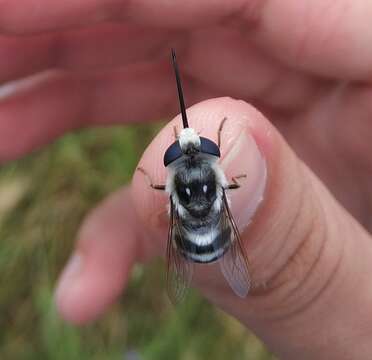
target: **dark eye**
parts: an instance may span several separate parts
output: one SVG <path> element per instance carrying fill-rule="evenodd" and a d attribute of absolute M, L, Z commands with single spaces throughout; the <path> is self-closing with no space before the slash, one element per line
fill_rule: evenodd
<path fill-rule="evenodd" d="M 209 185 L 205 184 L 203 186 L 203 193 L 206 194 L 208 190 L 208 186 Z"/>

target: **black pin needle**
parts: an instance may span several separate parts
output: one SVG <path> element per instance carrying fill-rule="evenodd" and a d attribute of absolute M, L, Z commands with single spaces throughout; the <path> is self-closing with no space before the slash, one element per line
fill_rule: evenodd
<path fill-rule="evenodd" d="M 189 127 L 187 118 L 186 111 L 181 83 L 181 81 L 177 64 L 175 51 L 172 47 L 171 51 L 172 55 L 172 59 L 177 85 L 179 100 L 182 118 L 184 128 L 188 128 Z"/>

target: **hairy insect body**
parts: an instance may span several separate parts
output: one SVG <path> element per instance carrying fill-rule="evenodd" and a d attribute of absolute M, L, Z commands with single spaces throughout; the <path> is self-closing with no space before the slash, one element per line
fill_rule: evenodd
<path fill-rule="evenodd" d="M 220 258 L 226 251 L 229 245 L 231 230 L 229 227 L 224 227 L 221 218 L 222 214 L 223 190 L 227 183 L 224 174 L 216 162 L 215 157 L 205 154 L 198 153 L 193 156 L 183 156 L 172 164 L 170 165 L 167 185 L 166 189 L 172 200 L 179 230 L 174 237 L 174 244 L 186 259 L 201 263 L 210 263 Z M 192 149 L 192 145 L 186 143 L 187 148 Z"/>
<path fill-rule="evenodd" d="M 218 223 L 217 226 L 212 227 L 208 226 L 204 226 L 196 229 L 191 229 L 191 231 L 184 227 L 180 230 L 182 236 L 176 235 L 175 238 L 176 246 L 182 255 L 188 260 L 199 263 L 210 263 L 215 261 L 225 254 L 230 244 L 229 240 L 231 235 L 231 231 L 229 228 L 225 228 L 223 232 L 219 229 Z"/>

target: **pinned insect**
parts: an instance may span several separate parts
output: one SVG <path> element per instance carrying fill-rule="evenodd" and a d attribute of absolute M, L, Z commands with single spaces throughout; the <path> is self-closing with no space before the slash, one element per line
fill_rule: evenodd
<path fill-rule="evenodd" d="M 164 155 L 164 165 L 168 170 L 166 185 L 154 185 L 144 169 L 138 168 L 149 180 L 150 184 L 153 189 L 166 191 L 169 195 L 169 209 L 170 221 L 167 248 L 167 288 L 170 299 L 175 303 L 179 302 L 183 297 L 192 279 L 194 263 L 208 264 L 218 261 L 222 273 L 233 290 L 240 297 L 247 297 L 251 284 L 247 257 L 236 225 L 230 210 L 226 190 L 239 189 L 238 178 L 246 176 L 232 177 L 232 184 L 228 183 L 224 174 L 217 162 L 220 155 L 220 144 L 221 132 L 226 119 L 222 120 L 218 133 L 218 144 L 206 138 L 199 136 L 195 130 L 189 127 L 175 52 L 172 48 L 172 59 L 176 80 L 183 124 L 183 128 L 175 142 L 169 146 Z"/>

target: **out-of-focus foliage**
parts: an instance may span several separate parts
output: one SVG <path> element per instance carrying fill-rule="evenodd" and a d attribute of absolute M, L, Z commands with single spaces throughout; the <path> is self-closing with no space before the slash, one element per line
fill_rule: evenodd
<path fill-rule="evenodd" d="M 123 359 L 134 360 L 201 359 L 228 360 L 241 359 L 264 360 L 272 359 L 258 340 L 234 320 L 212 307 L 194 293 L 176 310 L 170 306 L 164 292 L 163 274 L 164 270 L 161 260 L 144 267 L 136 265 L 129 287 L 119 302 L 99 321 L 89 327 L 74 328 L 63 323 L 56 314 L 53 303 L 53 289 L 59 272 L 67 259 L 80 223 L 85 214 L 106 195 L 129 181 L 142 151 L 156 130 L 147 126 L 88 130 L 66 136 L 44 150 L 18 161 L 2 167 L 0 171 L 0 360 L 7 360 L 68 360 Z"/>

